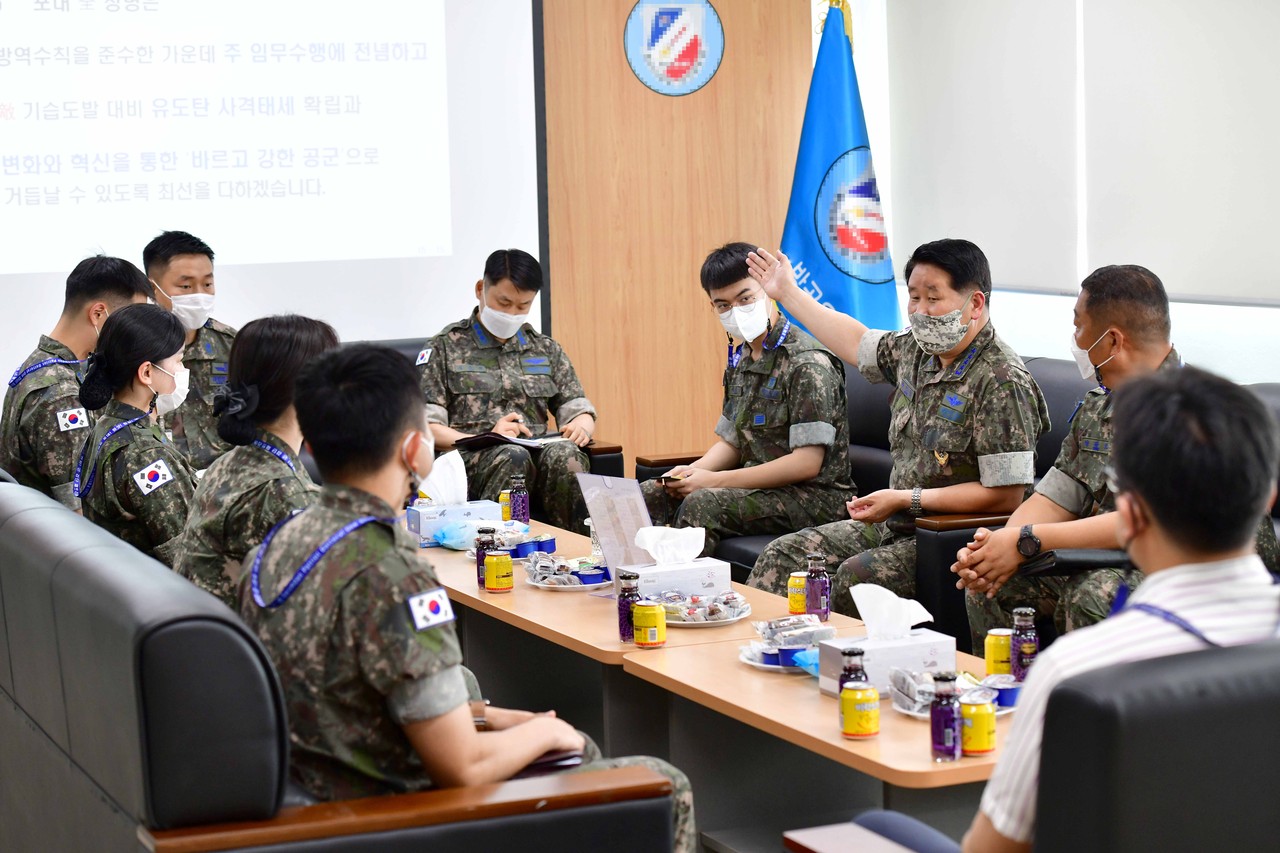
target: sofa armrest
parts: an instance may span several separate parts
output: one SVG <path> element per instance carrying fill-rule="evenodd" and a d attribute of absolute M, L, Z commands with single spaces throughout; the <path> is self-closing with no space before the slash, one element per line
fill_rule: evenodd
<path fill-rule="evenodd" d="M 640 456 L 636 458 L 637 465 L 642 465 L 648 467 L 672 467 L 683 464 L 687 465 L 698 460 L 703 454 L 699 452 L 659 454 Z"/>
<path fill-rule="evenodd" d="M 971 529 L 975 530 L 980 527 L 994 528 L 1004 526 L 1009 519 L 1010 515 L 977 515 L 945 514 L 926 516 L 916 519 L 916 525 L 917 529 L 941 532 Z"/>
<path fill-rule="evenodd" d="M 325 803 L 283 810 L 272 820 L 157 831 L 142 841 L 157 853 L 200 853 L 401 830 L 428 826 L 671 796 L 671 780 L 645 767 L 626 767 L 556 775 L 475 786 Z"/>
<path fill-rule="evenodd" d="M 1132 570 L 1133 566 L 1128 554 L 1124 551 L 1116 549 L 1063 549 L 1045 551 L 1019 565 L 1018 575 L 1027 577 L 1066 576 L 1102 569 Z"/>
<path fill-rule="evenodd" d="M 623 451 L 622 445 L 602 439 L 596 438 L 587 445 L 585 449 L 589 456 L 596 456 L 620 453 Z"/>

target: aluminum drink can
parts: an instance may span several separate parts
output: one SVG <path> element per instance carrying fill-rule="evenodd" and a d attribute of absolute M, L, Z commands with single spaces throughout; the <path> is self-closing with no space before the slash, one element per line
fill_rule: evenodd
<path fill-rule="evenodd" d="M 807 613 L 807 597 L 808 575 L 807 571 L 797 571 L 790 574 L 787 587 L 788 611 L 790 615 L 803 615 Z"/>
<path fill-rule="evenodd" d="M 880 731 L 880 700 L 878 690 L 866 682 L 857 681 L 847 683 L 841 691 L 839 699 L 840 720 L 843 737 L 849 739 L 864 739 L 877 736 Z"/>
<path fill-rule="evenodd" d="M 960 698 L 962 724 L 961 739 L 962 754 L 966 756 L 980 756 L 994 752 L 996 745 L 996 727 L 995 690 L 979 688 L 967 692 Z"/>
<path fill-rule="evenodd" d="M 485 560 L 485 591 L 489 593 L 508 593 L 512 592 L 514 584 L 513 564 L 509 552 L 504 550 L 496 550 L 487 552 Z"/>
<path fill-rule="evenodd" d="M 662 647 L 666 641 L 666 623 L 664 606 L 645 599 L 632 605 L 632 619 L 635 644 L 640 648 L 645 648 L 649 649 Z"/>
<path fill-rule="evenodd" d="M 986 669 L 988 675 L 1004 674 L 1011 674 L 1012 629 L 1004 628 L 996 628 L 988 631 L 985 640 L 984 648 Z"/>
<path fill-rule="evenodd" d="M 499 498 L 499 502 L 501 513 L 501 517 L 504 522 L 511 520 L 510 497 L 510 490 L 501 490 Z"/>

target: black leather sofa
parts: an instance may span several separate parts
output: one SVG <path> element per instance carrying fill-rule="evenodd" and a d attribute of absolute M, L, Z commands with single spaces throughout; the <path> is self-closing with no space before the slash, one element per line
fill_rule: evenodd
<path fill-rule="evenodd" d="M 313 805 L 287 805 L 288 725 L 278 680 L 258 641 L 231 610 L 155 561 L 36 491 L 18 485 L 0 484 L 0 851 L 183 851 L 239 849 L 304 851 L 438 849 L 562 850 L 568 839 L 607 839 L 612 850 L 670 850 L 670 781 L 641 768 L 555 776 L 468 788 Z"/>

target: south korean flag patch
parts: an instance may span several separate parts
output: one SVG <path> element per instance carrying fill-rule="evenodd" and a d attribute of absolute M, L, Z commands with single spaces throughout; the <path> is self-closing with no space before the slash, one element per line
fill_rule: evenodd
<path fill-rule="evenodd" d="M 416 630 L 421 631 L 453 621 L 455 617 L 451 603 L 444 588 L 439 588 L 415 595 L 407 599 L 409 610 Z"/>
<path fill-rule="evenodd" d="M 132 476 L 144 495 L 149 494 L 174 479 L 166 463 L 162 460 L 158 460 Z"/>
<path fill-rule="evenodd" d="M 89 422 L 85 408 L 76 408 L 68 410 L 57 412 L 57 419 L 60 431 L 67 431 L 85 428 L 89 427 Z"/>
<path fill-rule="evenodd" d="M 423 348 L 418 355 L 415 364 L 418 366 L 425 364 L 429 361 L 432 353 L 432 348 Z"/>

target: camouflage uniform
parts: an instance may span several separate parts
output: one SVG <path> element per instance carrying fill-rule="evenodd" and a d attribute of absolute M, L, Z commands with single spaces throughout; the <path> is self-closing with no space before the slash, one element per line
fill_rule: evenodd
<path fill-rule="evenodd" d="M 803 446 L 825 446 L 825 457 L 818 475 L 811 480 L 771 489 L 710 488 L 697 490 L 682 501 L 672 497 L 654 480 L 641 485 L 652 522 L 707 529 L 704 556 L 713 553 L 721 537 L 785 533 L 838 519 L 845 514 L 845 503 L 857 493 L 850 476 L 848 422 L 843 363 L 803 330 L 783 323 L 769 334 L 761 358 L 752 360 L 749 348 L 744 346 L 740 363 L 725 368 L 723 409 L 715 428 L 716 435 L 741 453 L 739 467 L 748 468 L 778 459 Z"/>
<path fill-rule="evenodd" d="M 360 489 L 326 483 L 314 505 L 279 528 L 260 564 L 260 586 L 263 599 L 272 602 L 318 545 L 356 518 L 372 515 L 378 519 L 336 542 L 292 595 L 276 609 L 258 608 L 251 594 L 251 565 L 260 548 L 247 556 L 239 587 L 239 608 L 244 621 L 260 637 L 279 675 L 289 712 L 292 774 L 311 794 L 325 801 L 425 789 L 433 785 L 401 726 L 446 714 L 471 698 L 454 621 L 416 628 L 407 600 L 442 587 L 436 575 L 388 504 Z M 587 769 L 642 762 L 670 776 L 678 787 L 677 827 L 690 841 L 683 849 L 693 850 L 692 803 L 687 779 L 679 771 L 653 758 L 593 762 Z"/>
<path fill-rule="evenodd" d="M 239 608 L 236 586 L 245 555 L 260 543 L 272 526 L 295 510 L 305 509 L 315 501 L 318 490 L 297 455 L 285 441 L 259 428 L 256 439 L 279 450 L 289 462 L 283 461 L 268 450 L 252 444 L 234 449 L 217 460 L 199 481 L 185 529 L 182 548 L 175 567 L 178 573 L 222 600 L 233 610 Z"/>
<path fill-rule="evenodd" d="M 197 332 L 193 341 L 184 348 L 183 364 L 190 372 L 190 391 L 182 405 L 162 419 L 162 427 L 171 432 L 174 443 L 197 471 L 206 469 L 220 456 L 231 449 L 231 445 L 222 440 L 217 432 L 217 418 L 212 414 L 213 395 L 217 389 L 226 384 L 229 354 L 236 334 L 236 329 L 211 318 Z"/>
<path fill-rule="evenodd" d="M 1039 618 L 1052 618 L 1059 634 L 1101 621 L 1107 617 L 1121 585 L 1132 591 L 1144 578 L 1140 570 L 1101 569 L 1072 575 L 1032 578 L 1013 576 L 992 599 L 979 592 L 966 595 L 966 606 L 975 649 L 992 627 L 1012 627 L 1012 609 L 1025 606 L 1036 608 Z M 1113 433 L 1111 392 L 1100 386 L 1088 392 L 1071 417 L 1070 428 L 1053 466 L 1036 487 L 1036 491 L 1080 519 L 1115 511 L 1115 497 L 1106 486 L 1105 467 L 1109 464 Z M 1256 543 L 1258 552 L 1271 571 L 1280 570 L 1280 556 L 1269 514 L 1260 522 Z M 1157 370 L 1178 369 L 1182 360 L 1172 348 Z"/>
<path fill-rule="evenodd" d="M 76 460 L 81 472 L 80 489 L 86 489 L 92 472 L 93 484 L 81 498 L 85 517 L 142 551 L 172 567 L 176 559 L 189 509 L 195 490 L 195 475 L 185 458 L 141 410 L 113 399 L 100 413 Z M 113 427 L 140 417 L 139 421 L 118 431 L 103 443 L 104 437 Z"/>
<path fill-rule="evenodd" d="M 93 418 L 79 402 L 80 364 L 72 350 L 43 334 L 38 347 L 15 372 L 5 395 L 0 433 L 0 466 L 22 484 L 38 490 L 74 510 L 81 508 L 72 484 L 76 458 L 87 429 L 93 425 Z M 23 371 L 52 358 L 75 364 L 52 363 L 17 380 Z"/>
<path fill-rule="evenodd" d="M 990 322 L 951 365 L 943 369 L 938 358 L 921 351 L 908 329 L 898 332 L 866 331 L 859 348 L 859 371 L 870 381 L 896 384 L 891 400 L 890 447 L 893 463 L 890 489 L 939 488 L 975 481 L 989 488 L 1033 483 L 1035 447 L 1038 436 L 1049 428 L 1049 416 L 1043 395 L 1017 355 L 996 334 Z M 804 530 L 772 542 L 760 557 L 747 583 L 775 592 L 783 593 L 789 573 L 805 569 L 807 552 L 825 553 L 833 582 L 832 608 L 849 615 L 858 615 L 847 589 L 859 582 L 874 582 L 908 598 L 915 593 L 916 551 L 913 520 L 904 513 L 874 525 L 848 520 Z"/>
<path fill-rule="evenodd" d="M 597 416 L 560 344 L 526 326 L 502 344 L 479 323 L 477 307 L 468 319 L 452 324 L 427 342 L 417 360 L 428 420 L 471 435 L 489 432 L 500 418 L 511 412 L 519 413 L 536 438 L 545 435 L 549 414 L 562 426 L 583 413 Z M 570 441 L 556 441 L 534 452 L 515 445 L 504 444 L 476 451 L 461 451 L 467 475 L 469 498 L 498 501 L 500 491 L 509 488 L 513 476 L 524 475 L 534 501 L 540 501 L 552 525 L 582 532 L 585 510 L 574 473 L 590 471 L 587 453 Z"/>

